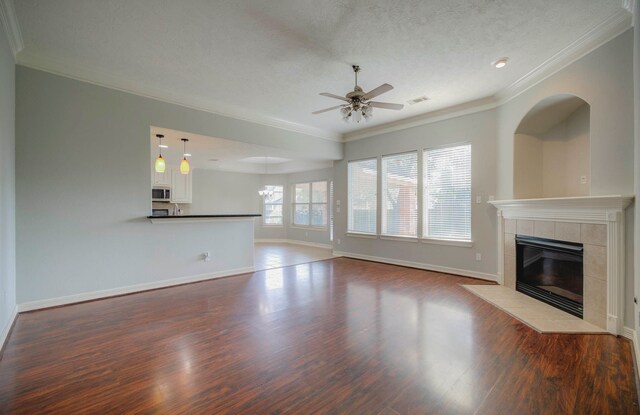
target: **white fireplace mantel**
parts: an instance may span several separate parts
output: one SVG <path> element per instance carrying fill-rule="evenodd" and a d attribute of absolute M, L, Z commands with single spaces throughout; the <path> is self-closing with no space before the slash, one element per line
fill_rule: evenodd
<path fill-rule="evenodd" d="M 633 202 L 634 196 L 614 195 L 609 196 L 597 196 L 507 200 L 489 201 L 497 208 L 498 222 L 498 282 L 504 285 L 504 244 L 505 240 L 504 219 L 603 224 L 607 227 L 607 311 L 606 330 L 615 335 L 622 334 L 624 305 L 625 259 L 625 219 L 624 210 Z"/>
<path fill-rule="evenodd" d="M 622 212 L 633 200 L 634 196 L 610 195 L 606 196 L 569 197 L 557 198 L 502 200 L 488 202 L 496 207 L 503 217 L 510 218 L 526 217 L 536 219 L 550 219 L 566 221 L 604 223 L 610 220 L 610 213 Z"/>

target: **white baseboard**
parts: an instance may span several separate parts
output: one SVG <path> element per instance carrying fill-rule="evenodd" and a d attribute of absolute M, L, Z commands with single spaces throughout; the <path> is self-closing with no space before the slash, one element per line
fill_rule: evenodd
<path fill-rule="evenodd" d="M 636 373 L 640 375 L 640 346 L 637 335 L 636 331 L 628 327 L 623 327 L 622 336 L 631 340 L 632 342 L 635 357 L 636 367 Z"/>
<path fill-rule="evenodd" d="M 255 239 L 254 242 L 257 243 L 273 243 L 290 244 L 315 247 L 326 249 L 331 249 L 334 247 L 330 244 L 326 244 L 303 241 L 292 239 Z"/>
<path fill-rule="evenodd" d="M 497 275 L 485 273 L 436 265 L 386 258 L 338 251 L 334 251 L 334 255 L 353 258 L 385 263 L 433 271 L 446 273 L 475 278 L 496 282 L 497 280 Z"/>
<path fill-rule="evenodd" d="M 22 303 L 17 306 L 18 312 L 23 312 L 64 305 L 128 294 L 189 283 L 202 281 L 235 275 L 254 272 L 254 266 L 247 267 L 191 276 L 184 277 L 117 288 L 90 292 L 55 298 Z"/>
<path fill-rule="evenodd" d="M 3 327 L 2 331 L 0 334 L 0 350 L 2 350 L 8 338 L 8 336 L 16 318 L 18 313 L 18 306 L 16 305 L 13 309 L 5 327 Z"/>

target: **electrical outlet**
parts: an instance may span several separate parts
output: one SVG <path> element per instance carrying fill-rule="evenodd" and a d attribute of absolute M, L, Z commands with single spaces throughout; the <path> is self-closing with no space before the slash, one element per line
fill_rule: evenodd
<path fill-rule="evenodd" d="M 587 177 L 586 175 L 582 175 L 581 177 L 580 175 L 580 184 L 587 184 Z"/>
<path fill-rule="evenodd" d="M 341 205 L 341 201 L 340 200 L 336 200 L 336 206 L 340 206 Z"/>
<path fill-rule="evenodd" d="M 475 257 L 476 261 L 481 261 L 482 259 L 482 257 L 481 253 L 476 253 Z"/>
<path fill-rule="evenodd" d="M 478 204 L 482 203 L 482 197 L 478 195 L 477 197 L 476 195 L 476 203 Z"/>
<path fill-rule="evenodd" d="M 488 201 L 493 201 L 495 200 L 495 196 L 494 195 L 490 195 L 488 198 Z"/>

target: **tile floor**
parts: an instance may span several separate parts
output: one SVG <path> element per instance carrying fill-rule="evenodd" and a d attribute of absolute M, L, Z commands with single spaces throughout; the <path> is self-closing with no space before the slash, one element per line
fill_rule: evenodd
<path fill-rule="evenodd" d="M 556 308 L 509 288 L 499 285 L 461 285 L 474 294 L 497 307 L 541 333 L 607 333 L 605 330 Z"/>
<path fill-rule="evenodd" d="M 256 271 L 306 263 L 320 260 L 329 259 L 334 257 L 331 249 L 320 248 L 300 245 L 281 243 L 256 243 L 254 250 L 254 265 Z"/>

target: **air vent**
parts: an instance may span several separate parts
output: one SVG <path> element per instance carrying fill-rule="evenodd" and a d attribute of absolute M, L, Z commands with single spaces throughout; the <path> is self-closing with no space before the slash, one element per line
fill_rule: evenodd
<path fill-rule="evenodd" d="M 407 101 L 408 104 L 411 105 L 415 105 L 415 104 L 429 100 L 429 98 L 425 95 Z"/>

